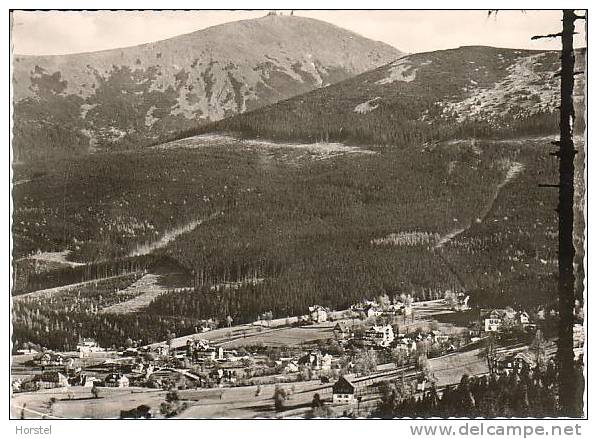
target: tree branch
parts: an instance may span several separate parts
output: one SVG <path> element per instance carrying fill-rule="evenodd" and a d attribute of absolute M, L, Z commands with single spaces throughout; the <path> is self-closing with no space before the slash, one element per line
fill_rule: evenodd
<path fill-rule="evenodd" d="M 531 40 L 534 40 L 546 38 L 555 38 L 560 37 L 562 36 L 562 32 L 559 32 L 559 33 L 543 35 L 535 36 L 531 37 Z"/>

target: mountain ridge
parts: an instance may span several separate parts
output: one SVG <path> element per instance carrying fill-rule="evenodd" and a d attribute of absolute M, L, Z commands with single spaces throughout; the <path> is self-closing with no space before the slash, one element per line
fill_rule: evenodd
<path fill-rule="evenodd" d="M 75 151 L 85 153 L 91 148 L 131 147 L 154 143 L 176 132 L 204 123 L 256 108 L 333 83 L 399 58 L 403 53 L 386 44 L 367 39 L 352 32 L 321 21 L 302 17 L 272 16 L 227 23 L 155 42 L 125 48 L 75 54 L 50 56 L 14 55 L 13 87 L 15 102 L 15 155 L 24 160 L 36 155 L 40 138 L 50 139 L 56 144 L 42 150 L 42 154 L 59 152 L 61 142 L 68 145 L 68 153 Z"/>
<path fill-rule="evenodd" d="M 405 55 L 397 60 L 327 87 L 287 99 L 265 107 L 201 127 L 194 133 L 215 132 L 239 133 L 243 136 L 308 142 L 326 141 L 386 145 L 422 144 L 455 138 L 533 135 L 551 134 L 557 131 L 557 110 L 559 103 L 559 52 L 496 48 L 487 46 L 465 46 L 458 48 Z M 577 127 L 583 125 L 584 78 L 578 78 L 574 99 L 578 107 Z M 582 69 L 584 58 L 582 48 L 578 57 L 578 66 Z"/>

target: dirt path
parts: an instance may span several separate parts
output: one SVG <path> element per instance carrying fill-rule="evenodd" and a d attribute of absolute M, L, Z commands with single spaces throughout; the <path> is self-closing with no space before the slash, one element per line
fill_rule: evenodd
<path fill-rule="evenodd" d="M 43 419 L 63 419 L 63 418 L 45 413 L 32 409 L 27 408 L 27 407 L 15 404 L 13 404 L 11 408 L 16 410 L 19 412 L 19 416 L 24 413 L 23 412 L 27 413 L 32 414 Z M 23 419 L 27 418 L 25 415 Z"/>

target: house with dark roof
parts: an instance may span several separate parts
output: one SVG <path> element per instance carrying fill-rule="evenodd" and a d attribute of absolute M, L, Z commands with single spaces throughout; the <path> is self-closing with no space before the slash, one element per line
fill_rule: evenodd
<path fill-rule="evenodd" d="M 338 322 L 334 327 L 333 329 L 334 337 L 338 340 L 345 340 L 351 338 L 353 334 L 348 325 L 342 322 Z"/>
<path fill-rule="evenodd" d="M 364 339 L 367 344 L 372 346 L 376 346 L 387 347 L 394 341 L 394 334 L 393 329 L 390 324 L 383 326 L 373 326 L 366 331 L 364 335 Z"/>
<path fill-rule="evenodd" d="M 104 386 L 107 387 L 120 388 L 124 388 L 129 387 L 129 379 L 125 375 L 118 373 L 110 373 L 105 377 L 104 382 Z"/>
<path fill-rule="evenodd" d="M 69 386 L 68 378 L 60 372 L 54 371 L 48 371 L 50 372 L 45 372 L 35 377 L 35 382 L 37 383 L 37 387 L 41 389 L 49 389 L 67 387 Z"/>
<path fill-rule="evenodd" d="M 334 404 L 351 404 L 355 402 L 355 397 L 356 387 L 346 378 L 342 376 L 338 380 L 333 386 L 332 391 L 333 395 L 332 400 Z"/>
<path fill-rule="evenodd" d="M 532 370 L 538 365 L 530 352 L 519 352 L 517 353 L 510 353 L 500 358 L 496 362 L 496 368 L 499 374 L 509 375 L 512 373 L 518 374 L 525 370 Z"/>
<path fill-rule="evenodd" d="M 323 354 L 318 350 L 313 350 L 298 359 L 298 365 L 304 365 L 308 366 L 313 370 L 330 370 L 332 362 L 332 356 L 328 354 Z"/>
<path fill-rule="evenodd" d="M 43 367 L 50 366 L 62 366 L 64 363 L 64 358 L 61 354 L 55 353 L 51 351 L 47 351 L 42 353 L 34 358 L 34 362 L 39 365 Z"/>

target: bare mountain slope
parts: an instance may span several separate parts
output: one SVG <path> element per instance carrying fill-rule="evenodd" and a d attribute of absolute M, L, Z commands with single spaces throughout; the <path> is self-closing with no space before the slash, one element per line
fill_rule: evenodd
<path fill-rule="evenodd" d="M 47 154 L 85 152 L 92 148 L 119 146 L 127 147 L 153 143 L 176 132 L 197 126 L 202 121 L 215 121 L 231 115 L 253 109 L 342 80 L 392 61 L 401 56 L 401 52 L 383 43 L 373 41 L 322 21 L 294 16 L 268 16 L 263 18 L 228 23 L 165 40 L 133 47 L 97 52 L 58 56 L 15 56 L 13 81 L 15 102 L 15 157 L 19 160 L 26 160 Z"/>

